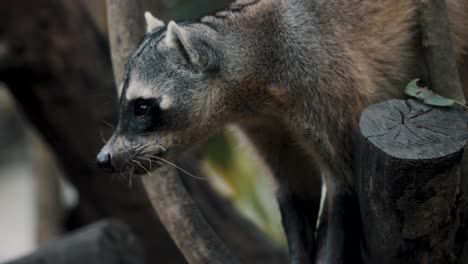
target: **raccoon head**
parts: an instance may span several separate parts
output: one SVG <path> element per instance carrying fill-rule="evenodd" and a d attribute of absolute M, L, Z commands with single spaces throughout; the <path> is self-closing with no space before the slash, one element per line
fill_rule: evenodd
<path fill-rule="evenodd" d="M 234 98 L 227 99 L 230 95 L 229 90 L 236 87 L 236 83 L 223 78 L 223 48 L 219 34 L 204 24 L 182 22 L 179 25 L 172 21 L 167 25 L 147 14 L 148 32 L 142 42 L 132 55 L 127 65 L 123 83 L 121 88 L 119 122 L 112 136 L 97 156 L 98 165 L 122 172 L 129 170 L 138 173 L 143 173 L 157 167 L 163 159 L 172 159 L 180 152 L 211 135 L 227 121 L 233 118 L 231 113 L 235 112 L 231 106 Z"/>

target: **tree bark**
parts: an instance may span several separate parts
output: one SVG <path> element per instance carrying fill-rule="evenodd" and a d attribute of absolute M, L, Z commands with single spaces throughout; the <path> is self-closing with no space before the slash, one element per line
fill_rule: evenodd
<path fill-rule="evenodd" d="M 155 209 L 158 213 L 167 230 L 189 263 L 197 264 L 206 263 L 239 263 L 238 259 L 231 252 L 222 240 L 218 236 L 211 226 L 208 224 L 182 183 L 177 173 L 171 168 L 164 168 L 143 179 L 144 185 Z"/>
<path fill-rule="evenodd" d="M 431 89 L 441 95 L 458 101 L 462 103 L 466 103 L 465 92 L 468 88 L 468 56 L 465 55 L 462 60 L 465 64 L 460 67 L 461 72 L 457 72 L 452 43 L 450 26 L 447 9 L 447 4 L 445 0 L 425 0 L 421 1 L 420 12 L 423 50 L 430 78 Z M 462 179 L 460 186 L 463 193 L 468 193 L 468 182 L 466 179 L 468 175 L 468 162 L 467 155 L 464 155 L 461 173 Z M 468 259 L 468 243 L 463 250 L 463 256 L 459 259 L 464 260 Z M 463 237 L 468 238 L 468 229 L 466 229 Z M 463 224 L 468 226 L 468 222 Z M 468 220 L 465 216 L 466 221 Z"/>
<path fill-rule="evenodd" d="M 107 13 L 109 36 L 115 82 L 118 86 L 118 97 L 121 91 L 119 87 L 122 82 L 126 63 L 131 54 L 142 38 L 145 32 L 145 25 L 143 1 L 127 0 L 106 0 L 107 6 Z"/>
<path fill-rule="evenodd" d="M 443 96 L 465 103 L 465 99 L 459 77 L 455 60 L 452 43 L 450 26 L 448 16 L 446 0 L 422 0 L 420 6 L 421 27 L 422 37 L 422 45 L 427 66 L 428 67 L 431 89 Z"/>
<path fill-rule="evenodd" d="M 362 253 L 365 263 L 457 263 L 466 263 L 467 259 L 459 259 L 466 240 L 464 236 L 467 213 L 467 194 L 460 189 L 460 173 L 464 147 L 468 140 L 467 118 L 462 111 L 451 108 L 434 108 L 415 101 L 391 100 L 383 103 L 371 106 L 364 111 L 360 123 L 360 135 L 357 140 L 356 157 L 356 173 L 363 232 Z"/>

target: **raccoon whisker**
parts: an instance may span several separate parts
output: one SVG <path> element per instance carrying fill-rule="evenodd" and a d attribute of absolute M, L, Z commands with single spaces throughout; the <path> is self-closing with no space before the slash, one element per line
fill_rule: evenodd
<path fill-rule="evenodd" d="M 116 126 L 104 120 L 102 120 L 103 123 L 114 129 L 116 128 Z"/>
<path fill-rule="evenodd" d="M 150 164 L 150 169 L 151 167 L 153 162 L 160 165 L 165 167 L 166 168 L 167 167 L 166 164 L 163 163 L 159 161 L 155 161 L 150 158 L 146 158 L 149 160 Z"/>
<path fill-rule="evenodd" d="M 166 167 L 166 164 L 163 163 L 159 161 L 155 161 L 151 159 L 151 156 L 149 156 L 145 155 L 146 159 L 148 160 L 150 165 L 150 170 L 153 162 L 165 167 Z"/>
<path fill-rule="evenodd" d="M 145 171 L 146 171 L 148 175 L 150 175 L 150 171 L 143 166 L 140 162 L 136 160 L 131 160 L 135 163 Z"/>
<path fill-rule="evenodd" d="M 151 159 L 144 157 L 144 159 L 148 161 L 150 169 L 149 167 L 149 170 L 151 173 L 152 169 L 152 164 Z"/>
<path fill-rule="evenodd" d="M 128 174 L 128 185 L 130 189 L 132 185 L 132 171 L 129 171 Z"/>
<path fill-rule="evenodd" d="M 139 151 L 145 148 L 145 145 L 142 145 L 134 147 L 135 151 Z"/>
<path fill-rule="evenodd" d="M 100 133 L 101 139 L 104 145 L 105 143 L 106 145 L 107 141 L 104 137 L 102 130 L 100 130 Z"/>
<path fill-rule="evenodd" d="M 132 167 L 131 166 L 131 171 L 129 175 L 129 188 L 132 188 L 132 181 L 134 169 L 134 163 L 131 163 Z"/>
<path fill-rule="evenodd" d="M 202 180 L 206 180 L 206 178 L 199 177 L 192 174 L 180 167 L 173 163 L 172 163 L 165 159 L 157 156 L 152 155 L 154 156 L 147 156 L 151 158 L 155 158 L 163 162 L 168 164 L 190 176 L 196 179 Z"/>
<path fill-rule="evenodd" d="M 152 146 L 150 143 L 146 143 L 141 145 L 137 148 L 141 149 L 145 149 Z"/>
<path fill-rule="evenodd" d="M 167 164 L 163 163 L 159 161 L 153 161 L 156 163 L 164 167 L 165 168 L 167 168 Z"/>
<path fill-rule="evenodd" d="M 152 162 L 151 158 L 147 157 L 144 158 L 149 162 L 149 167 L 150 167 L 149 171 L 152 171 L 152 164 L 153 160 Z"/>
<path fill-rule="evenodd" d="M 151 152 L 158 149 L 162 150 L 164 152 L 168 151 L 163 147 L 163 146 L 155 144 L 148 143 L 147 145 L 143 145 L 142 147 L 144 147 L 145 152 Z"/>
<path fill-rule="evenodd" d="M 135 152 L 146 152 L 148 148 L 149 150 L 151 147 L 152 146 L 148 143 L 145 144 L 141 145 L 140 145 L 136 147 L 134 147 Z"/>
<path fill-rule="evenodd" d="M 157 147 L 161 149 L 165 152 L 167 151 L 164 147 L 160 145 L 156 145 Z"/>
<path fill-rule="evenodd" d="M 133 157 L 137 156 L 137 155 L 142 153 L 144 150 L 145 149 L 144 146 L 138 146 L 140 147 L 135 147 L 134 149 L 135 153 L 136 154 L 131 157 Z"/>
<path fill-rule="evenodd" d="M 131 176 L 131 175 L 133 172 L 133 164 L 131 168 L 124 166 L 129 163 L 128 160 L 122 164 L 121 165 L 119 168 L 119 178 L 123 183 L 126 180 L 125 175 Z M 124 170 L 125 168 L 125 172 Z"/>
<path fill-rule="evenodd" d="M 120 167 L 119 165 L 119 175 L 122 176 L 123 174 L 124 165 L 123 163 Z"/>
<path fill-rule="evenodd" d="M 164 167 L 165 168 L 167 168 L 167 165 L 161 162 L 157 161 L 155 161 L 156 163 Z"/>
<path fill-rule="evenodd" d="M 153 161 L 159 165 L 165 167 L 163 168 L 167 168 L 167 165 L 159 161 Z"/>
<path fill-rule="evenodd" d="M 145 143 L 147 144 L 141 145 L 147 147 L 149 148 L 147 149 L 152 149 L 159 148 L 163 150 L 164 151 L 166 151 L 166 149 L 162 146 L 158 144 L 157 144 L 154 142 L 148 141 L 150 142 Z"/>

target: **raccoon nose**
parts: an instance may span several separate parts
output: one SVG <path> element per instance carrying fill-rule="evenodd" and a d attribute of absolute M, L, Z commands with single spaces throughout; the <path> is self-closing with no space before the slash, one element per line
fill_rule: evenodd
<path fill-rule="evenodd" d="M 96 159 L 97 164 L 99 168 L 102 168 L 110 171 L 111 172 L 115 171 L 114 170 L 114 169 L 111 162 L 111 156 L 110 152 L 102 150 L 97 156 Z"/>

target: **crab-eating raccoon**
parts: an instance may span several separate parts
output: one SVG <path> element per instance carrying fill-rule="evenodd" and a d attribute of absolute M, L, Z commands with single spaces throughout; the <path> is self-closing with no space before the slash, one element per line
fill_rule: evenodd
<path fill-rule="evenodd" d="M 350 263 L 359 246 L 349 244 L 346 236 L 347 208 L 353 196 L 352 139 L 362 110 L 369 104 L 395 97 L 401 97 L 403 88 L 411 79 L 422 76 L 420 40 L 418 29 L 418 0 L 239 0 L 226 9 L 193 21 L 173 22 L 166 24 L 146 13 L 148 32 L 129 60 L 125 73 L 120 100 L 120 119 L 116 131 L 97 157 L 100 166 L 122 171 L 134 166 L 137 174 L 156 168 L 162 159 L 174 159 L 178 154 L 194 144 L 204 140 L 229 123 L 237 124 L 252 141 L 259 154 L 271 169 L 279 185 L 278 195 L 292 263 L 311 263 L 316 261 L 315 230 L 317 211 L 316 196 L 320 195 L 321 176 L 327 188 L 326 209 L 327 226 L 325 252 L 319 261 L 326 263 Z M 457 64 L 462 65 L 467 60 L 468 32 L 468 0 L 447 0 L 452 29 L 452 38 Z"/>

